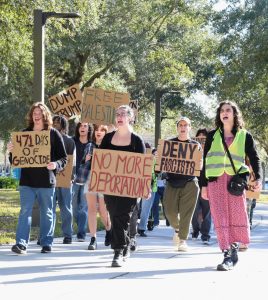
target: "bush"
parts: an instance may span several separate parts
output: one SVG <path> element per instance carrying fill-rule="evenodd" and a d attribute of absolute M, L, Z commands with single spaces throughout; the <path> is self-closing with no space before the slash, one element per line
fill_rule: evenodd
<path fill-rule="evenodd" d="M 3 176 L 5 177 L 0 177 L 0 189 L 17 189 L 19 182 L 18 180 L 12 177 L 7 177 Z"/>

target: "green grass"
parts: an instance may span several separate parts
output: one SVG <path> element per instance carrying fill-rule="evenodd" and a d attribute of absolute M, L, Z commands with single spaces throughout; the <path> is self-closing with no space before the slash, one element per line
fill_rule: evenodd
<path fill-rule="evenodd" d="M 0 189 L 0 244 L 11 244 L 15 242 L 16 228 L 19 214 L 20 210 L 19 196 L 19 192 L 14 190 L 4 190 Z M 55 228 L 54 237 L 62 237 L 61 226 L 60 212 L 58 206 L 56 211 L 57 215 L 57 219 Z M 31 233 L 30 240 L 37 240 L 39 233 L 39 227 L 31 227 Z M 98 230 L 102 230 L 105 228 L 101 222 L 100 218 L 98 216 L 97 221 L 97 226 Z M 74 232 L 77 232 L 77 227 L 74 223 Z"/>

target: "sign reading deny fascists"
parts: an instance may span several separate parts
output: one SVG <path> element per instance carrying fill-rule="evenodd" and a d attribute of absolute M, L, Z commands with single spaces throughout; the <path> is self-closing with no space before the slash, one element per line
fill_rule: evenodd
<path fill-rule="evenodd" d="M 109 195 L 115 195 L 124 197 L 139 198 L 137 197 L 147 198 L 151 190 L 151 185 L 153 161 L 153 155 L 135 153 L 123 151 L 108 150 L 100 149 L 94 149 L 91 167 L 89 189 L 91 191 L 98 192 Z"/>
<path fill-rule="evenodd" d="M 107 125 L 114 124 L 115 114 L 115 109 L 121 105 L 129 105 L 130 97 L 128 93 L 123 93 L 111 91 L 107 91 L 102 89 L 89 88 L 85 88 L 83 92 L 83 98 L 81 118 L 81 122 L 86 122 L 90 123 Z"/>
<path fill-rule="evenodd" d="M 63 115 L 68 119 L 70 119 L 77 116 L 81 114 L 82 96 L 82 92 L 81 92 L 79 84 L 76 84 L 71 86 L 57 94 L 49 98 L 50 105 L 51 109 L 54 114 Z"/>
<path fill-rule="evenodd" d="M 12 166 L 15 168 L 41 167 L 46 167 L 50 160 L 50 131 L 26 131 L 24 132 L 13 132 L 11 138 L 14 148 L 12 152 Z"/>
<path fill-rule="evenodd" d="M 183 142 L 166 140 L 159 140 L 157 151 L 156 171 L 159 171 L 194 176 L 199 176 L 202 168 L 202 151 L 199 144 Z"/>
<path fill-rule="evenodd" d="M 67 162 L 67 164 L 63 171 L 59 172 L 56 176 L 56 187 L 70 188 L 71 184 L 71 181 L 73 169 L 73 155 L 68 155 Z"/>

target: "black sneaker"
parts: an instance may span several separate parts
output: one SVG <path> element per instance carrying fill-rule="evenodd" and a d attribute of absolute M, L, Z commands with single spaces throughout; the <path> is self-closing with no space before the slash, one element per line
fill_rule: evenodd
<path fill-rule="evenodd" d="M 138 234 L 142 237 L 147 237 L 147 234 L 145 234 L 145 230 L 139 230 L 138 228 Z"/>
<path fill-rule="evenodd" d="M 88 247 L 88 250 L 96 250 L 97 248 L 97 242 L 95 237 L 91 237 L 91 239 L 90 243 Z"/>
<path fill-rule="evenodd" d="M 19 254 L 26 254 L 27 252 L 27 248 L 25 246 L 18 244 L 14 245 L 13 245 L 11 249 L 12 251 L 13 252 Z"/>
<path fill-rule="evenodd" d="M 43 246 L 41 250 L 41 253 L 51 253 L 52 249 L 51 246 Z"/>
<path fill-rule="evenodd" d="M 135 251 L 137 247 L 137 242 L 135 238 L 131 238 L 130 241 L 130 249 L 131 251 Z"/>
<path fill-rule="evenodd" d="M 113 260 L 111 266 L 112 267 L 122 267 L 124 262 L 123 257 L 123 249 L 115 249 L 114 251 L 114 255 Z"/>
<path fill-rule="evenodd" d="M 81 235 L 83 234 L 78 233 L 77 236 L 77 241 L 80 242 L 85 242 L 85 236 Z"/>
<path fill-rule="evenodd" d="M 148 220 L 147 227 L 147 228 L 149 231 L 153 231 L 154 227 L 154 225 L 153 220 Z"/>
<path fill-rule="evenodd" d="M 40 239 L 37 240 L 37 245 L 40 245 Z"/>
<path fill-rule="evenodd" d="M 72 244 L 72 238 L 68 237 L 64 237 L 63 242 L 63 244 Z"/>
<path fill-rule="evenodd" d="M 107 231 L 109 230 L 106 230 L 105 240 L 104 244 L 106 245 L 104 246 L 110 246 L 111 244 L 111 230 Z"/>

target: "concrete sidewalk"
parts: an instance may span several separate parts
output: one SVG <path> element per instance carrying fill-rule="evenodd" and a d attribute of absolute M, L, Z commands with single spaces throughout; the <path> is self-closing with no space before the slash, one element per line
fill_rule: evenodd
<path fill-rule="evenodd" d="M 204 299 L 232 299 L 236 297 L 240 299 L 253 299 L 258 293 L 263 298 L 267 298 L 268 258 L 268 205 L 257 203 L 254 216 L 250 249 L 245 252 L 239 252 L 239 261 L 237 265 L 232 271 L 224 272 L 216 271 L 216 267 L 222 260 L 223 256 L 218 247 L 215 236 L 212 237 L 212 244 L 208 246 L 203 245 L 200 240 L 187 242 L 190 248 L 188 253 L 180 253 L 176 251 L 172 243 L 173 230 L 163 224 L 148 233 L 148 238 L 138 237 L 138 250 L 133 253 L 122 268 L 110 268 L 113 253 L 111 249 L 104 246 L 104 232 L 98 232 L 98 249 L 94 251 L 87 251 L 89 236 L 84 243 L 74 241 L 72 245 L 62 245 L 62 239 L 55 239 L 52 254 L 40 254 L 40 247 L 33 243 L 29 244 L 28 255 L 17 255 L 11 252 L 11 245 L 0 246 L 0 296 L 7 295 L 12 298 L 17 296 L 21 299 L 72 299 L 97 297 L 101 299 L 142 299 L 146 297 L 153 300 L 168 298 L 181 299 L 185 297 Z"/>

